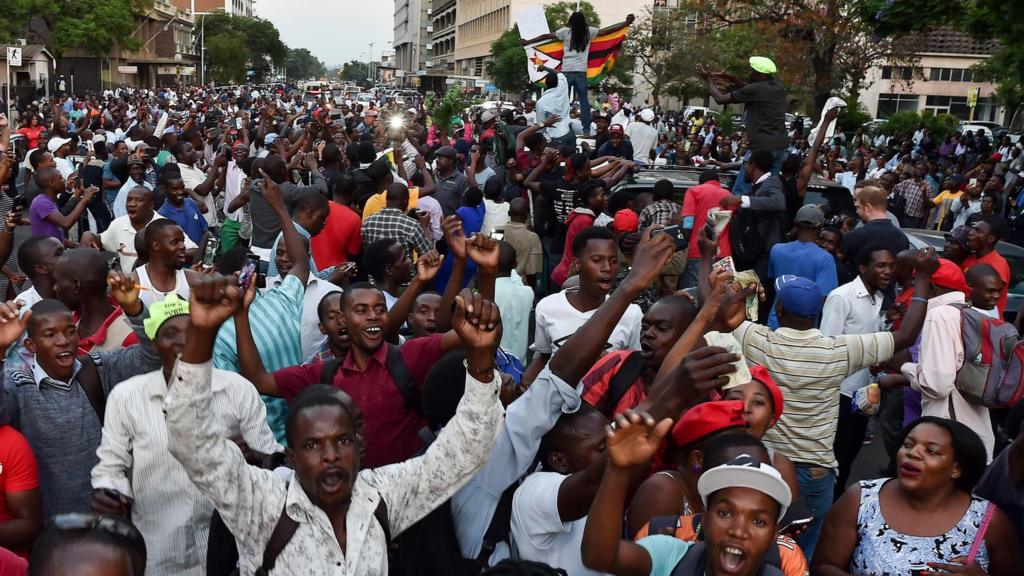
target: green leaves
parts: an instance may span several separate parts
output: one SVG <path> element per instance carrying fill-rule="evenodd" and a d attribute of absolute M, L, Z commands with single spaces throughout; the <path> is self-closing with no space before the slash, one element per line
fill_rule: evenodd
<path fill-rule="evenodd" d="M 301 48 L 299 49 L 290 49 L 286 61 L 286 72 L 288 79 L 299 80 L 303 80 L 322 77 L 326 72 L 326 68 L 322 62 L 310 53 L 308 49 Z"/>
<path fill-rule="evenodd" d="M 213 77 L 218 82 L 247 80 L 246 71 L 252 71 L 252 82 L 262 82 L 271 75 L 273 66 L 282 66 L 286 64 L 289 54 L 288 48 L 280 38 L 280 34 L 271 22 L 258 18 L 245 18 L 228 15 L 222 12 L 215 12 L 196 22 L 194 33 L 196 40 L 205 26 L 205 31 L 208 62 L 208 70 L 214 70 Z M 211 49 L 211 40 L 215 47 Z"/>

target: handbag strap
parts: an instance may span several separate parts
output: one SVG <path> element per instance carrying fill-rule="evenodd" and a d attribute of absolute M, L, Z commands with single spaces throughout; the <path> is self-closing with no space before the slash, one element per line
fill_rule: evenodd
<path fill-rule="evenodd" d="M 966 565 L 973 563 L 983 541 L 992 517 L 995 511 L 995 506 L 990 502 L 988 504 L 980 525 L 966 559 Z"/>

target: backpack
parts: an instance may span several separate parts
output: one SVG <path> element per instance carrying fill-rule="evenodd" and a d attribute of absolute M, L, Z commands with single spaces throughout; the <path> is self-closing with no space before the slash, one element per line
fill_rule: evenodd
<path fill-rule="evenodd" d="M 964 363 L 957 372 L 954 384 L 955 388 L 969 403 L 991 408 L 1008 407 L 1024 397 L 1024 344 L 1013 325 L 1001 319 L 992 318 L 964 304 L 955 304 L 961 315 L 961 334 L 964 353 Z"/>
<path fill-rule="evenodd" d="M 904 194 L 901 192 L 893 192 L 888 199 L 888 210 L 902 223 L 905 216 L 907 201 Z"/>
<path fill-rule="evenodd" d="M 412 410 L 422 417 L 424 416 L 420 391 L 401 355 L 399 346 L 388 343 L 388 347 L 386 363 L 386 368 L 403 398 L 406 411 Z M 333 385 L 335 375 L 342 365 L 344 358 L 335 358 L 322 363 L 320 383 Z"/>
<path fill-rule="evenodd" d="M 613 414 L 618 404 L 632 385 L 633 385 L 642 374 L 645 364 L 642 354 L 638 351 L 633 351 L 619 365 L 618 370 L 610 380 L 607 393 L 607 414 Z"/>

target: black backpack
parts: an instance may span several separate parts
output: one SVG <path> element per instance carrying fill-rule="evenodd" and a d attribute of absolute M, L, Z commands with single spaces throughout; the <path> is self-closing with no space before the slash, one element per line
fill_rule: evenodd
<path fill-rule="evenodd" d="M 387 370 L 404 400 L 406 411 L 412 410 L 422 417 L 424 416 L 420 391 L 401 355 L 399 346 L 388 343 L 388 349 L 386 363 Z M 344 358 L 335 358 L 323 363 L 321 371 L 320 383 L 333 385 L 335 375 L 342 365 Z"/>
<path fill-rule="evenodd" d="M 730 238 L 732 246 L 732 256 L 736 270 L 746 270 L 751 269 L 761 256 L 765 254 L 767 247 L 766 239 L 759 229 L 757 223 L 757 215 L 754 211 L 747 209 L 742 209 L 735 212 L 731 224 Z"/>

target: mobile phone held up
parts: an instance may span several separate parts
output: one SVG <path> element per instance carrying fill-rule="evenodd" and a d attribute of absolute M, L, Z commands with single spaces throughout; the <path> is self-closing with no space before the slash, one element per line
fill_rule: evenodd
<path fill-rule="evenodd" d="M 259 261 L 259 257 L 251 253 L 248 253 L 245 258 L 239 276 L 239 284 L 242 289 L 247 291 L 249 287 L 256 277 Z"/>
<path fill-rule="evenodd" d="M 204 246 L 201 263 L 204 268 L 209 268 L 213 266 L 215 259 L 220 247 L 220 238 L 213 235 L 209 235 Z"/>
<path fill-rule="evenodd" d="M 674 225 L 655 230 L 652 233 L 652 238 L 658 235 L 663 234 L 669 235 L 675 243 L 676 251 L 680 251 L 686 249 L 688 246 L 688 241 L 683 235 L 683 230 L 679 225 Z"/>

